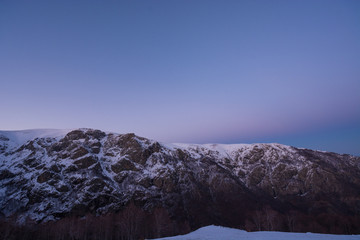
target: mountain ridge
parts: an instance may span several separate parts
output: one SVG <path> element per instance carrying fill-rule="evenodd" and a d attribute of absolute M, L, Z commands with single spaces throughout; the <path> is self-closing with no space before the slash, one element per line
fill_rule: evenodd
<path fill-rule="evenodd" d="M 314 231 L 332 233 L 358 233 L 360 229 L 360 158 L 346 154 L 339 154 L 302 149 L 279 144 L 165 144 L 131 134 L 108 133 L 93 129 L 76 129 L 50 133 L 42 130 L 40 138 L 25 139 L 22 133 L 18 132 L 22 137 L 19 145 L 15 145 L 12 137 L 0 131 L 0 217 L 5 220 L 15 217 L 17 222 L 24 223 L 30 220 L 43 224 L 73 217 L 81 219 L 89 214 L 99 217 L 123 212 L 132 205 L 154 218 L 158 214 L 173 226 L 171 234 L 178 234 L 181 229 L 195 229 L 202 226 L 214 224 L 253 230 L 263 230 Z M 33 136 L 34 132 L 26 136 Z"/>
<path fill-rule="evenodd" d="M 30 140 L 37 138 L 49 137 L 54 138 L 64 137 L 68 133 L 75 130 L 97 130 L 92 128 L 75 128 L 67 129 L 45 128 L 38 128 L 34 129 L 12 130 L 0 130 L 0 135 L 7 137 L 16 136 L 22 140 L 16 144 L 21 145 L 25 143 Z M 293 147 L 297 149 L 302 149 L 306 150 L 307 149 L 319 152 L 328 153 L 335 153 L 341 155 L 349 155 L 358 157 L 358 156 L 346 153 L 339 153 L 332 151 L 328 151 L 317 149 L 312 149 L 292 146 L 276 142 L 267 142 L 245 143 L 197 143 L 175 142 L 165 142 L 154 140 L 156 139 L 146 138 L 149 140 L 159 142 L 162 146 L 170 148 L 175 148 L 173 147 L 182 148 L 186 148 L 190 146 L 202 146 L 206 147 L 207 146 L 212 147 L 218 146 L 220 147 L 225 146 L 232 147 L 230 146 L 236 147 L 244 145 L 244 146 L 249 145 L 261 144 L 266 145 L 279 145 L 289 147 Z M 107 134 L 123 135 L 128 134 L 137 134 L 133 133 L 118 133 L 110 131 L 101 131 Z M 22 137 L 18 135 L 23 135 Z"/>

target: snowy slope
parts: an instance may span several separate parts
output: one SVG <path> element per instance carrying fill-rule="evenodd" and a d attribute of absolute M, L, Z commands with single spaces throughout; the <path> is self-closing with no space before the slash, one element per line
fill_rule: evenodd
<path fill-rule="evenodd" d="M 185 235 L 163 238 L 158 238 L 164 240 L 225 240 L 223 239 L 230 240 L 360 240 L 360 235 L 336 235 L 326 234 L 304 233 L 271 232 L 266 231 L 254 232 L 248 232 L 241 230 L 223 227 L 217 226 L 207 226 Z"/>

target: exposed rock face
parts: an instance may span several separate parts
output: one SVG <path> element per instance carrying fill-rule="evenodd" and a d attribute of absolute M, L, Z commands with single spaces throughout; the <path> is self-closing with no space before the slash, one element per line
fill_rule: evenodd
<path fill-rule="evenodd" d="M 239 227 L 248 227 L 245 222 L 250 221 L 258 228 L 265 225 L 254 220 L 254 213 L 260 209 L 270 209 L 285 217 L 293 211 L 308 216 L 317 216 L 321 214 L 331 214 L 334 218 L 348 216 L 357 220 L 360 213 L 360 157 L 302 149 L 276 144 L 210 145 L 166 145 L 131 134 L 107 134 L 99 130 L 79 129 L 54 137 L 45 137 L 33 138 L 19 144 L 5 132 L 0 132 L 0 216 L 7 217 L 16 214 L 21 221 L 28 217 L 39 222 L 59 219 L 71 215 L 82 216 L 89 212 L 98 215 L 122 210 L 130 201 L 150 212 L 159 207 L 167 209 L 171 217 L 186 220 L 193 228 L 210 224 L 216 224 Z M 353 232 L 359 231 L 360 223 L 351 226 Z"/>

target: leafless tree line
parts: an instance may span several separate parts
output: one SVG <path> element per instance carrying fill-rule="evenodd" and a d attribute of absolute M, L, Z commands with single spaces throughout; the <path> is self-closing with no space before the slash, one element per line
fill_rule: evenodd
<path fill-rule="evenodd" d="M 277 231 L 300 232 L 315 232 L 324 233 L 349 234 L 360 233 L 360 215 L 348 216 L 339 215 L 335 214 L 323 213 L 316 215 L 307 214 L 299 211 L 292 210 L 282 213 L 273 209 L 268 205 L 258 209 L 251 213 L 250 217 L 245 222 L 244 228 L 249 231 Z"/>
<path fill-rule="evenodd" d="M 40 224 L 29 220 L 25 225 L 18 225 L 16 222 L 16 216 L 6 220 L 0 220 L 0 240 L 28 240 L 32 239 L 43 240 L 129 240 L 136 239 L 153 238 L 183 234 L 195 229 L 190 228 L 189 222 L 172 218 L 169 213 L 165 208 L 156 208 L 149 212 L 144 211 L 133 203 L 131 203 L 122 210 L 124 211 L 97 216 L 90 214 L 81 217 L 75 216 L 71 216 L 65 217 L 60 220 Z M 301 232 L 313 232 L 347 234 L 360 234 L 360 215 L 348 216 L 336 215 L 329 213 L 322 213 L 315 215 L 308 214 L 294 210 L 282 212 L 275 210 L 270 206 L 263 206 L 245 216 L 238 216 L 244 219 L 244 225 L 237 227 L 250 231 L 278 231 Z"/>
<path fill-rule="evenodd" d="M 20 226 L 9 220 L 0 222 L 0 239 L 13 240 L 26 240 L 30 239 L 47 240 L 128 240 L 160 237 L 186 233 L 190 231 L 189 225 L 185 222 L 179 222 L 172 220 L 166 209 L 162 208 L 156 208 L 150 213 L 144 211 L 139 207 L 131 202 L 123 211 L 99 216 L 95 216 L 91 214 L 81 217 L 70 216 L 57 221 L 38 224 L 29 221 L 24 225 Z"/>

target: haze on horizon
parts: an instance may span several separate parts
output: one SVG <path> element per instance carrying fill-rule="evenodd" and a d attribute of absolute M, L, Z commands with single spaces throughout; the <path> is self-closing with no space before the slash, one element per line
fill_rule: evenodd
<path fill-rule="evenodd" d="M 69 129 L 86 127 L 121 133 L 134 132 L 138 135 L 167 142 L 214 143 L 238 143 L 275 142 L 300 147 L 360 155 L 360 2 L 355 0 L 255 1 L 170 1 L 166 0 L 146 1 L 47 1 L 43 0 L 25 1 L 0 0 L 0 130 L 43 128 Z"/>

